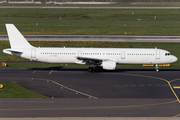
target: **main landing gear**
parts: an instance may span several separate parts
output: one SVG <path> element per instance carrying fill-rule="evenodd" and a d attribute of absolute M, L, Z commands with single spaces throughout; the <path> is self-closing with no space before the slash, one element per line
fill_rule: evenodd
<path fill-rule="evenodd" d="M 88 69 L 89 72 L 93 72 L 94 69 L 93 66 L 90 66 Z"/>
<path fill-rule="evenodd" d="M 158 65 L 158 64 L 155 65 L 156 69 L 156 72 L 159 72 Z"/>

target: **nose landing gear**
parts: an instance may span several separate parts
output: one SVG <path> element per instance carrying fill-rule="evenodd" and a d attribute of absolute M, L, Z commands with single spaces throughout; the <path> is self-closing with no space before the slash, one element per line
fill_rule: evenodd
<path fill-rule="evenodd" d="M 155 65 L 156 69 L 156 72 L 159 72 L 158 65 L 158 64 Z"/>

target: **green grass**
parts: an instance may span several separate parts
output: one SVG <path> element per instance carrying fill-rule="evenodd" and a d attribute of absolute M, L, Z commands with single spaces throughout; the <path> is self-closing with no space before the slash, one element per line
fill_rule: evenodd
<path fill-rule="evenodd" d="M 126 9 L 17 9 L 7 9 L 3 8 L 5 9 L 0 9 L 0 34 L 6 34 L 6 30 L 4 24 L 7 23 L 11 23 L 15 24 L 20 31 L 24 34 L 47 34 L 70 35 L 124 35 L 126 31 L 127 35 L 180 35 L 180 16 L 180 9 L 174 10 L 162 10 L 164 9 L 156 10 L 157 9 L 149 10 L 145 9 L 141 10 L 133 9 L 130 10 Z M 154 16 L 158 17 L 155 21 Z M 35 24 L 38 23 L 38 26 Z M 131 13 L 134 12 L 134 14 Z"/>
<path fill-rule="evenodd" d="M 0 83 L 1 84 L 3 84 L 4 88 L 2 89 L 0 89 L 0 98 L 48 98 L 48 97 L 41 95 L 32 91 L 28 90 L 25 88 L 15 83 Z"/>
<path fill-rule="evenodd" d="M 8 67 L 13 68 L 40 68 L 44 69 L 42 68 L 47 69 L 48 67 L 48 71 L 50 69 L 54 70 L 64 68 L 87 68 L 90 66 L 88 65 L 69 64 L 56 64 L 40 63 L 21 63 L 16 62 L 12 63 L 7 63 L 8 65 Z M 154 67 L 156 66 L 148 67 L 147 66 L 145 67 L 142 65 L 129 65 L 125 64 L 127 65 L 117 65 L 116 68 L 156 68 Z M 165 67 L 167 66 L 159 67 L 160 68 L 180 68 L 180 64 L 171 64 L 171 66 Z"/>

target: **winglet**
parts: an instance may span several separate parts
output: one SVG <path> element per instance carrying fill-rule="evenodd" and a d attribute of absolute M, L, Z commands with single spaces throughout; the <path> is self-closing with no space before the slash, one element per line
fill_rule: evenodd
<path fill-rule="evenodd" d="M 11 48 L 14 48 L 12 49 L 17 48 L 32 48 L 33 46 L 29 44 L 29 43 L 19 31 L 13 24 L 5 24 L 6 26 L 7 31 L 10 43 Z"/>

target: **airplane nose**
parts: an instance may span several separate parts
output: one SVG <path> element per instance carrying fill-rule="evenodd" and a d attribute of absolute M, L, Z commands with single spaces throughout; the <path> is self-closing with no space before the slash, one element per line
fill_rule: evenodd
<path fill-rule="evenodd" d="M 170 63 L 173 63 L 177 61 L 179 59 L 175 56 L 173 54 L 170 58 Z"/>
<path fill-rule="evenodd" d="M 174 61 L 175 63 L 178 59 L 175 55 L 174 57 Z"/>

